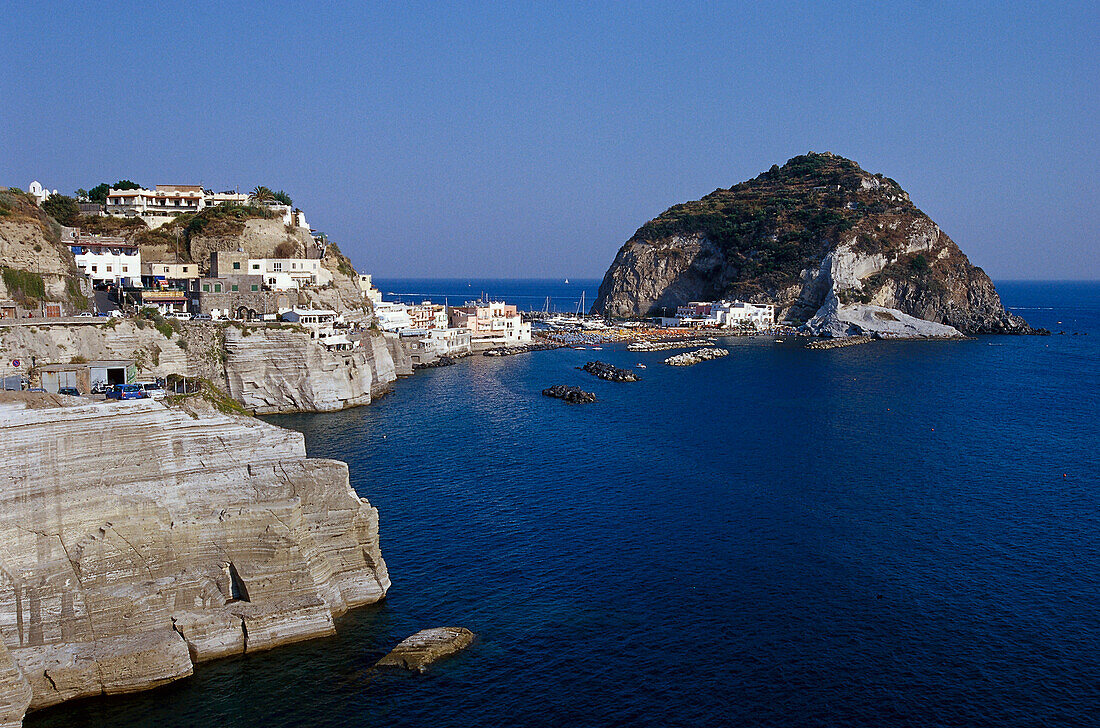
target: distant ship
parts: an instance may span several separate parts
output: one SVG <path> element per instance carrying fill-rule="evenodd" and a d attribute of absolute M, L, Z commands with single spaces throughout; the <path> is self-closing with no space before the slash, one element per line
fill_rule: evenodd
<path fill-rule="evenodd" d="M 570 282 L 568 278 L 565 278 L 564 280 L 564 284 L 569 284 Z"/>

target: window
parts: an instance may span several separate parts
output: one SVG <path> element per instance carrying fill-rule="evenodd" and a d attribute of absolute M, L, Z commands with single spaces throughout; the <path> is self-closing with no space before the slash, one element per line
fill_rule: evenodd
<path fill-rule="evenodd" d="M 184 274 L 188 273 L 189 270 L 188 266 L 183 266 L 182 269 L 182 271 Z"/>
<path fill-rule="evenodd" d="M 260 264 L 256 263 L 252 264 L 252 269 L 255 270 L 259 270 L 260 268 Z"/>
<path fill-rule="evenodd" d="M 97 270 L 97 266 L 93 265 L 91 268 L 92 272 L 96 272 Z"/>
<path fill-rule="evenodd" d="M 109 265 L 105 267 L 107 272 L 112 272 L 112 266 Z"/>
<path fill-rule="evenodd" d="M 203 284 L 202 286 L 203 292 L 210 292 L 210 285 L 208 284 Z"/>
<path fill-rule="evenodd" d="M 251 291 L 254 291 L 252 292 L 258 291 L 258 285 L 254 284 L 252 285 L 251 286 Z"/>
<path fill-rule="evenodd" d="M 238 285 L 236 284 L 232 284 L 231 287 L 231 291 L 236 292 L 238 291 Z"/>
<path fill-rule="evenodd" d="M 122 265 L 122 272 L 124 273 L 128 272 L 128 267 L 124 265 L 123 267 Z"/>
<path fill-rule="evenodd" d="M 214 292 L 220 293 L 222 289 L 221 284 L 219 283 L 215 283 L 214 286 Z"/>
<path fill-rule="evenodd" d="M 233 269 L 236 270 L 240 270 L 241 265 L 239 261 L 235 261 L 234 263 L 233 261 Z"/>

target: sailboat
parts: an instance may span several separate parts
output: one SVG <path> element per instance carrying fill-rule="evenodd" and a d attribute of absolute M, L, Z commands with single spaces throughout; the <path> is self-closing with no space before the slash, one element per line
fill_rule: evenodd
<path fill-rule="evenodd" d="M 564 284 L 569 284 L 570 282 L 568 278 L 565 278 L 564 280 Z"/>

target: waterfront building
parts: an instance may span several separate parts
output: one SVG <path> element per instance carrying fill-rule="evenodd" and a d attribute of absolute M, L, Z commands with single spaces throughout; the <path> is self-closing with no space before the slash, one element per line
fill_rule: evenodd
<path fill-rule="evenodd" d="M 413 364 L 426 364 L 436 360 L 442 356 L 464 355 L 470 353 L 472 344 L 471 333 L 466 328 L 434 328 L 432 329 L 407 329 L 400 332 L 400 342 Z"/>
<path fill-rule="evenodd" d="M 93 285 L 120 285 L 124 287 L 140 287 L 141 265 L 140 250 L 138 246 L 122 237 L 114 236 L 101 236 L 82 233 L 79 228 L 62 227 L 61 242 L 69 248 L 74 256 L 76 264 Z"/>
<path fill-rule="evenodd" d="M 775 323 L 775 304 L 755 304 L 736 300 L 734 301 L 720 301 L 713 305 L 709 317 L 717 326 L 727 328 L 752 327 L 758 330 L 764 330 L 773 327 Z"/>
<path fill-rule="evenodd" d="M 531 342 L 531 323 L 523 321 L 515 306 L 497 301 L 491 302 L 490 301 L 467 302 L 464 306 L 450 308 L 450 326 L 467 329 L 471 334 L 471 341 L 474 348 L 487 348 L 498 345 L 513 345 Z"/>
<path fill-rule="evenodd" d="M 374 305 L 375 320 L 381 330 L 394 332 L 414 328 L 407 304 L 392 302 L 380 301 Z"/>
<path fill-rule="evenodd" d="M 426 301 L 420 304 L 408 305 L 407 310 L 413 329 L 447 329 L 449 324 L 446 306 Z"/>

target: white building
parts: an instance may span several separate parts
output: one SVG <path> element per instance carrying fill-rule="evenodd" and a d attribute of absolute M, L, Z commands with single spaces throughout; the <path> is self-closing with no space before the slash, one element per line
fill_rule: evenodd
<path fill-rule="evenodd" d="M 349 339 L 343 330 L 337 330 L 336 326 L 343 323 L 342 317 L 335 311 L 327 309 L 310 309 L 296 307 L 280 314 L 281 320 L 302 325 L 310 331 L 312 338 L 316 339 L 329 350 L 342 351 L 349 351 L 359 346 L 359 341 Z"/>
<path fill-rule="evenodd" d="M 756 304 L 738 301 L 721 301 L 712 305 L 709 318 L 717 326 L 728 328 L 737 328 L 747 326 L 751 326 L 759 330 L 771 329 L 775 322 L 775 306 L 771 304 Z"/>
<path fill-rule="evenodd" d="M 471 352 L 472 338 L 469 330 L 462 328 L 423 329 L 408 329 L 400 332 L 400 343 L 408 354 L 413 364 L 427 364 L 443 356 L 451 356 L 459 354 L 467 354 Z"/>
<path fill-rule="evenodd" d="M 36 204 L 40 206 L 52 195 L 58 194 L 56 189 L 51 192 L 51 191 L 45 188 L 36 180 L 31 182 L 28 188 L 28 192 L 35 198 Z"/>
<path fill-rule="evenodd" d="M 159 227 L 180 214 L 195 213 L 203 209 L 206 205 L 204 190 L 201 185 L 157 185 L 155 190 L 139 189 L 121 190 L 109 189 L 107 196 L 105 214 L 129 217 L 140 217 L 151 227 Z"/>
<path fill-rule="evenodd" d="M 322 286 L 332 282 L 333 278 L 331 271 L 321 265 L 321 261 L 316 259 L 286 258 L 271 258 L 267 259 L 248 259 L 248 275 L 263 275 L 265 285 L 272 290 L 296 290 L 301 288 Z"/>
<path fill-rule="evenodd" d="M 71 248 L 76 264 L 93 285 L 106 284 L 139 287 L 141 272 L 140 250 L 137 245 L 121 237 L 101 236 L 80 233 L 80 229 L 64 227 L 62 231 L 62 243 Z"/>
<path fill-rule="evenodd" d="M 374 307 L 382 303 L 382 294 L 380 290 L 373 286 L 371 274 L 359 274 L 357 278 L 358 287 L 365 298 L 371 301 Z"/>
<path fill-rule="evenodd" d="M 385 331 L 399 331 L 414 328 L 407 304 L 381 301 L 374 305 L 374 315 L 379 327 Z"/>
<path fill-rule="evenodd" d="M 450 308 L 450 323 L 452 327 L 468 329 L 471 333 L 472 343 L 475 348 L 487 348 L 499 345 L 517 345 L 531 342 L 531 323 L 523 321 L 515 306 L 501 302 L 469 302 L 463 306 Z"/>

